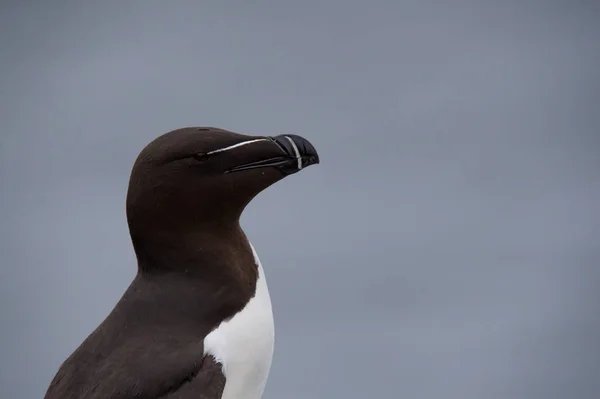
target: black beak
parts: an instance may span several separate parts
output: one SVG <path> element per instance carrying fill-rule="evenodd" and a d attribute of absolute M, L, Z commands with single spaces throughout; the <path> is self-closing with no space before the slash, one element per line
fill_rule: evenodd
<path fill-rule="evenodd" d="M 291 162 L 282 169 L 284 173 L 289 174 L 297 172 L 311 165 L 319 163 L 319 157 L 317 152 L 313 145 L 307 140 L 300 136 L 299 135 L 288 135 L 281 135 L 271 138 L 289 158 L 293 158 L 293 162 Z"/>
<path fill-rule="evenodd" d="M 238 166 L 228 171 L 231 172 L 257 168 L 274 167 L 280 170 L 287 175 L 295 173 L 311 165 L 319 163 L 319 157 L 317 152 L 313 145 L 307 140 L 300 136 L 289 134 L 287 135 L 281 135 L 274 137 L 268 137 L 274 144 L 278 146 L 282 154 L 278 156 Z"/>

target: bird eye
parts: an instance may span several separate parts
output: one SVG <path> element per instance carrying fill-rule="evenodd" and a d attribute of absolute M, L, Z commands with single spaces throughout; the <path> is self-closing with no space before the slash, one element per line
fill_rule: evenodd
<path fill-rule="evenodd" d="M 192 155 L 194 156 L 192 157 L 199 162 L 203 163 L 207 161 L 210 157 L 210 155 L 206 153 L 200 153 Z"/>

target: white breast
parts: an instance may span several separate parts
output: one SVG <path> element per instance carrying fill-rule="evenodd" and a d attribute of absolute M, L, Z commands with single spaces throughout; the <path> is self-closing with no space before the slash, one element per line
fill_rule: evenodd
<path fill-rule="evenodd" d="M 274 324 L 270 297 L 263 269 L 259 259 L 254 249 L 250 243 L 258 269 L 258 277 L 255 295 L 247 304 L 242 311 L 229 320 L 222 323 L 204 339 L 204 348 L 205 354 L 211 354 L 222 366 L 226 381 L 222 399 L 258 399 L 262 396 L 270 369 L 274 346 Z"/>

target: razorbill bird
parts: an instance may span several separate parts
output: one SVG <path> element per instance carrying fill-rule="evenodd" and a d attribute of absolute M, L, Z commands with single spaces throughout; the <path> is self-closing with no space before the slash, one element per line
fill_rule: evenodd
<path fill-rule="evenodd" d="M 274 330 L 270 296 L 261 263 L 238 222 L 246 205 L 261 191 L 286 176 L 319 162 L 317 151 L 307 140 L 297 135 L 249 136 L 215 128 L 194 128 L 177 129 L 159 137 L 145 147 L 136 160 L 131 174 L 126 203 L 127 220 L 138 265 L 138 273 L 111 313 L 62 364 L 47 391 L 45 399 L 123 399 L 127 398 L 164 399 L 259 399 L 262 395 L 270 369 L 273 350 Z"/>

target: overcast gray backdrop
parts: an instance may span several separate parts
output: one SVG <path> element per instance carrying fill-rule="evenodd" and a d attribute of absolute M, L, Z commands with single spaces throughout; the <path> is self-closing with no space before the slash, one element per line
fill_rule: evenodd
<path fill-rule="evenodd" d="M 1 297 L 0 398 L 39 399 L 62 362 L 105 317 L 133 278 L 136 267 L 125 220 L 124 203 L 130 169 L 141 147 L 161 133 L 183 126 L 211 125 L 249 134 L 298 133 L 310 139 L 320 151 L 322 164 L 282 181 L 257 197 L 243 216 L 243 224 L 267 270 L 276 319 L 277 343 L 266 399 L 340 398 L 593 399 L 600 397 L 600 209 L 600 8 L 595 1 L 302 1 L 204 1 L 2 2 L 0 10 L 0 118 L 2 125 L 0 148 L 0 293 Z"/>

